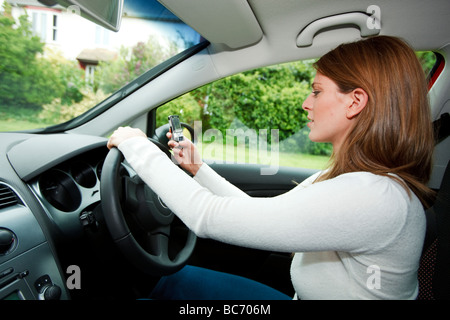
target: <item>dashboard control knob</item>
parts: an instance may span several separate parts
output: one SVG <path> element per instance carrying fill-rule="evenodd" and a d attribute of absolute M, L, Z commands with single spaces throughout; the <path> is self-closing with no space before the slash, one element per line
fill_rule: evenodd
<path fill-rule="evenodd" d="M 1 230 L 0 228 L 0 255 L 2 255 L 8 253 L 8 251 L 10 251 L 14 245 L 14 239 L 15 239 L 14 235 L 11 231 L 2 228 Z"/>
<path fill-rule="evenodd" d="M 60 287 L 56 285 L 51 285 L 44 288 L 43 296 L 44 300 L 59 300 L 61 296 L 61 292 L 62 292 Z"/>

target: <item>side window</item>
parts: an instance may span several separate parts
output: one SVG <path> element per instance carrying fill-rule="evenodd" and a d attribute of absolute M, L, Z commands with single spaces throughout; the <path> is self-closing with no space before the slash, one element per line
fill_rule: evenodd
<path fill-rule="evenodd" d="M 314 143 L 309 140 L 309 130 L 306 126 L 307 114 L 302 108 L 302 104 L 311 91 L 310 86 L 315 75 L 313 60 L 307 60 L 260 68 L 235 75 L 222 79 L 192 91 L 164 105 L 157 110 L 157 127 L 166 123 L 169 114 L 179 114 L 181 121 L 194 127 L 197 137 L 197 145 L 205 161 L 211 163 L 252 163 L 316 169 L 324 169 L 328 164 L 333 149 L 330 143 Z M 427 52 L 419 52 L 418 57 L 424 67 L 427 74 L 434 64 L 433 60 L 434 54 Z"/>
<path fill-rule="evenodd" d="M 420 52 L 416 52 L 416 54 L 421 64 L 426 76 L 429 76 L 432 70 L 436 63 L 437 59 L 436 55 L 434 52 L 430 51 L 418 51 Z"/>
<path fill-rule="evenodd" d="M 182 121 L 194 127 L 198 139 L 197 144 L 205 161 L 220 163 L 253 163 L 319 169 L 323 169 L 328 162 L 332 149 L 330 144 L 313 143 L 308 139 L 309 130 L 306 126 L 307 121 L 306 114 L 301 105 L 311 91 L 310 86 L 315 73 L 312 60 L 308 60 L 260 68 L 235 75 L 222 79 L 192 91 L 164 105 L 157 110 L 157 126 L 167 123 L 167 116 L 171 114 L 179 114 Z"/>

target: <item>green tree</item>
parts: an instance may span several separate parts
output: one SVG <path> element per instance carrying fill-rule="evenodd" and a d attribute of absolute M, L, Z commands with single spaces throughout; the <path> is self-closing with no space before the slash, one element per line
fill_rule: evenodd
<path fill-rule="evenodd" d="M 4 107 L 11 106 L 27 106 L 35 107 L 51 101 L 63 89 L 61 84 L 57 79 L 51 68 L 49 62 L 39 57 L 43 52 L 43 44 L 38 37 L 34 36 L 30 30 L 30 24 L 25 14 L 18 18 L 18 22 L 15 21 L 11 14 L 11 6 L 5 2 L 0 18 L 0 64 L 0 105 Z"/>
<path fill-rule="evenodd" d="M 50 103 L 56 98 L 60 99 L 61 104 L 67 105 L 81 101 L 83 97 L 81 91 L 84 86 L 83 73 L 76 63 L 63 58 L 61 54 L 46 50 L 39 37 L 33 34 L 27 14 L 20 16 L 17 21 L 11 16 L 11 6 L 5 1 L 0 17 L 0 74 L 0 108 L 8 111 L 24 108 L 39 111 L 43 105 Z"/>
<path fill-rule="evenodd" d="M 277 129 L 282 149 L 307 153 L 329 155 L 331 151 L 331 145 L 312 143 L 308 138 L 308 132 L 302 129 L 306 124 L 307 120 L 306 113 L 302 108 L 302 104 L 310 92 L 310 85 L 315 72 L 312 66 L 313 60 L 308 61 L 300 61 L 252 70 L 223 79 L 212 84 L 208 92 L 207 111 L 210 116 L 210 126 L 220 130 L 225 136 L 225 130 L 234 127 L 237 123 L 242 126 L 256 130 L 267 129 L 268 133 L 272 129 Z"/>
<path fill-rule="evenodd" d="M 168 115 L 180 115 L 182 122 L 186 123 L 193 127 L 194 125 L 194 121 L 201 119 L 202 114 L 202 110 L 198 103 L 192 94 L 186 94 L 176 99 L 171 101 L 165 104 L 164 108 L 161 108 L 157 114 L 157 127 L 168 123 Z"/>
<path fill-rule="evenodd" d="M 436 62 L 436 56 L 434 52 L 430 51 L 418 51 L 420 52 L 416 52 L 416 55 L 419 60 L 426 75 L 428 75 L 434 66 Z"/>
<path fill-rule="evenodd" d="M 310 92 L 310 83 L 313 73 L 310 61 L 304 62 L 300 61 L 291 63 L 269 67 L 265 67 L 235 75 L 214 83 L 208 101 L 208 110 L 211 114 L 211 126 L 218 129 L 229 128 L 232 122 L 236 119 L 248 127 L 256 130 L 263 129 L 278 129 L 281 140 L 285 139 L 301 129 L 307 121 L 305 112 L 301 107 L 303 101 Z"/>
<path fill-rule="evenodd" d="M 281 150 L 302 152 L 311 154 L 330 155 L 332 149 L 330 144 L 318 143 L 311 142 L 308 137 L 309 130 L 303 130 L 307 121 L 306 113 L 302 108 L 302 103 L 310 92 L 310 84 L 315 73 L 312 65 L 313 61 L 297 61 L 295 62 L 257 69 L 230 76 L 192 91 L 172 101 L 159 110 L 157 124 L 161 125 L 167 122 L 167 114 L 180 114 L 184 122 L 191 124 L 194 120 L 202 120 L 202 130 L 212 128 L 220 130 L 225 138 L 227 129 L 254 129 L 257 133 L 261 129 L 266 129 L 268 133 L 268 139 L 270 144 L 270 129 L 278 129 Z"/>
<path fill-rule="evenodd" d="M 153 67 L 173 56 L 179 49 L 172 43 L 166 46 L 153 37 L 150 37 L 147 42 L 140 42 L 132 47 L 126 47 L 122 46 L 116 59 L 112 61 L 104 62 L 100 62 L 96 75 L 96 87 L 100 88 L 106 93 L 112 93 L 136 78 Z"/>
<path fill-rule="evenodd" d="M 81 69 L 76 61 L 66 59 L 61 52 L 55 50 L 45 49 L 44 58 L 43 60 L 51 66 L 51 70 L 53 74 L 54 80 L 60 90 L 55 98 L 59 98 L 62 105 L 69 105 L 80 102 L 84 97 L 83 91 L 86 91 L 88 86 L 84 78 L 84 71 Z"/>

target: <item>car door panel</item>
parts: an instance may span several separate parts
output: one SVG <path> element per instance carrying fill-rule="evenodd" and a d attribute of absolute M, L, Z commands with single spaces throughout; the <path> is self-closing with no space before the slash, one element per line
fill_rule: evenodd
<path fill-rule="evenodd" d="M 210 167 L 216 171 L 220 175 L 245 192 L 252 196 L 259 197 L 266 197 L 275 196 L 285 192 L 291 189 L 316 172 L 318 170 L 311 169 L 288 167 L 279 167 L 275 174 L 268 175 L 266 174 L 262 174 L 264 168 L 268 166 L 253 164 L 211 164 Z"/>

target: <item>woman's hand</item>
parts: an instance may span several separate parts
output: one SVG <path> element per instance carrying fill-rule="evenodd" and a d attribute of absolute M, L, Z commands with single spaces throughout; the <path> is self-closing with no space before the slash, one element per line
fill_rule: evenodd
<path fill-rule="evenodd" d="M 119 144 L 125 140 L 129 139 L 130 138 L 137 137 L 139 136 L 147 138 L 146 134 L 139 129 L 135 128 L 127 127 L 119 127 L 111 136 L 108 141 L 107 146 L 110 150 L 113 147 L 118 147 Z"/>
<path fill-rule="evenodd" d="M 166 134 L 169 139 L 168 145 L 173 151 L 173 155 L 178 164 L 184 169 L 194 175 L 196 174 L 203 162 L 202 163 L 200 155 L 194 144 L 188 139 L 184 139 L 183 141 L 177 142 L 173 140 L 170 140 L 172 136 L 170 131 Z M 110 149 L 114 147 L 118 147 L 120 143 L 130 138 L 137 137 L 148 137 L 140 129 L 128 127 L 119 127 L 111 136 L 108 141 L 107 146 Z"/>
<path fill-rule="evenodd" d="M 189 140 L 185 138 L 182 141 L 178 142 L 171 140 L 172 135 L 170 131 L 166 135 L 169 139 L 168 145 L 173 151 L 173 155 L 175 159 L 182 168 L 189 172 L 194 176 L 200 168 L 203 162 L 202 163 L 201 157 L 195 145 Z"/>

